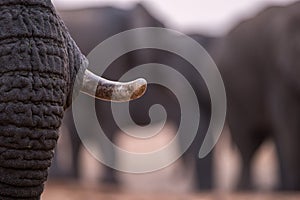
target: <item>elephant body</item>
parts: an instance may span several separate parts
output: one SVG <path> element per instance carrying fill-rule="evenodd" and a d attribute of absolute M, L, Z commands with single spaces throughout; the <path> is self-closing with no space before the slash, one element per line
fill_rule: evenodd
<path fill-rule="evenodd" d="M 39 199 L 43 189 L 43 185 L 47 178 L 47 171 L 53 157 L 53 153 L 58 137 L 58 131 L 63 117 L 64 109 L 70 105 L 72 97 L 72 88 L 77 73 L 82 63 L 83 58 L 75 43 L 70 37 L 63 23 L 57 15 L 50 0 L 2 0 L 0 4 L 0 14 L 1 18 L 0 29 L 0 132 L 0 200 L 13 199 Z"/>
<path fill-rule="evenodd" d="M 265 140 L 269 138 L 274 140 L 279 161 L 280 171 L 280 181 L 279 189 L 284 189 L 291 190 L 300 189 L 300 158 L 298 153 L 300 150 L 300 128 L 299 124 L 300 112 L 300 92 L 299 88 L 300 61 L 299 57 L 300 49 L 300 3 L 298 2 L 291 5 L 284 7 L 277 6 L 268 8 L 260 13 L 255 17 L 239 24 L 231 31 L 215 46 L 214 57 L 220 70 L 224 80 L 228 99 L 228 122 L 233 140 L 236 144 L 241 154 L 242 162 L 242 169 L 241 178 L 239 184 L 239 189 L 249 189 L 253 188 L 250 174 L 252 161 L 254 156 L 258 149 Z"/>

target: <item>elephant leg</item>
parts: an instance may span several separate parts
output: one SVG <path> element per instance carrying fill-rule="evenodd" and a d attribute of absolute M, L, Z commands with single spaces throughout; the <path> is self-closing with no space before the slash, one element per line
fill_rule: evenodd
<path fill-rule="evenodd" d="M 55 179 L 75 179 L 75 180 L 79 179 L 80 173 L 80 152 L 81 142 L 79 137 L 77 134 L 76 129 L 74 125 L 71 109 L 67 109 L 65 112 L 62 125 L 60 131 L 60 133 L 64 135 L 67 134 L 67 135 L 66 139 L 70 140 L 71 158 L 71 164 L 70 169 L 66 172 L 67 171 L 61 169 L 59 165 L 58 156 L 60 149 L 55 148 L 55 153 L 51 166 L 49 170 L 49 177 Z"/>
<path fill-rule="evenodd" d="M 275 141 L 279 160 L 280 170 L 280 175 L 281 181 L 278 189 L 283 190 L 300 190 L 300 148 L 300 125 L 299 121 L 300 117 L 300 98 L 299 93 L 290 88 L 286 86 L 280 82 L 272 92 L 271 96 L 271 107 L 272 117 L 274 125 L 275 135 Z"/>
<path fill-rule="evenodd" d="M 116 172 L 115 169 L 112 168 L 107 166 L 104 166 L 103 175 L 101 179 L 101 183 L 112 185 L 117 185 L 119 183 L 116 176 Z"/>
<path fill-rule="evenodd" d="M 56 180 L 60 180 L 69 178 L 70 176 L 69 169 L 67 173 L 63 168 L 60 162 L 59 157 L 60 157 L 59 154 L 63 152 L 63 149 L 59 148 L 64 144 L 56 146 L 56 147 L 54 151 L 54 157 L 52 160 L 51 167 L 50 165 L 49 172 L 49 179 Z M 68 115 L 65 115 L 63 119 L 62 126 L 61 124 L 60 131 L 59 130 L 61 136 L 62 135 L 68 134 L 69 130 L 67 125 L 65 121 L 65 117 Z M 60 138 L 60 140 L 70 139 L 69 138 L 69 137 L 65 138 Z"/>
<path fill-rule="evenodd" d="M 204 139 L 205 127 L 207 126 L 203 126 L 200 122 L 200 131 L 198 132 L 194 141 L 192 144 L 191 149 L 192 156 L 195 162 L 194 161 L 195 167 L 195 189 L 198 191 L 205 191 L 210 190 L 214 187 L 213 181 L 213 177 L 214 173 L 213 168 L 213 152 L 211 152 L 204 158 L 200 159 L 198 155 L 199 154 L 200 146 L 202 143 Z M 207 123 L 208 121 L 204 122 Z M 208 119 L 208 118 L 209 117 L 205 118 Z"/>
<path fill-rule="evenodd" d="M 116 174 L 116 170 L 111 167 L 111 166 L 115 166 L 116 160 L 116 153 L 114 149 L 110 145 L 105 142 L 106 141 L 104 138 L 100 140 L 100 142 L 99 146 L 101 150 L 103 158 L 105 162 L 102 169 L 102 175 L 99 181 L 104 184 L 113 185 L 117 185 L 118 183 L 117 175 Z M 96 109 L 97 113 L 101 113 L 106 118 L 99 116 L 98 117 L 98 121 L 106 137 L 113 143 L 114 143 L 117 133 L 119 130 L 118 126 L 115 125 L 114 118 L 111 112 L 111 106 L 110 102 L 96 101 L 95 106 L 96 104 Z M 109 164 L 109 166 L 105 165 L 105 163 Z"/>
<path fill-rule="evenodd" d="M 57 157 L 58 153 L 57 155 L 57 149 L 55 149 L 54 158 L 52 159 L 52 163 L 50 168 L 49 169 L 49 179 L 55 179 L 60 177 L 62 172 L 61 171 L 60 167 L 59 166 L 59 162 Z"/>
<path fill-rule="evenodd" d="M 200 159 L 198 154 L 204 139 L 209 122 L 209 121 L 204 119 L 209 119 L 209 117 L 206 113 L 202 113 L 203 118 L 200 122 L 200 124 L 198 132 L 192 143 L 188 149 L 183 155 L 182 157 L 185 168 L 188 168 L 191 163 L 193 163 L 195 176 L 194 175 L 195 185 L 195 189 L 198 191 L 207 191 L 212 189 L 214 185 L 213 181 L 214 177 L 213 164 L 213 152 L 211 152 L 204 158 Z M 181 150 L 188 134 L 184 134 L 179 135 L 179 146 Z"/>
<path fill-rule="evenodd" d="M 69 135 L 70 133 L 71 145 L 72 160 L 71 164 L 72 168 L 71 178 L 73 178 L 76 180 L 80 178 L 80 152 L 82 144 L 80 139 L 78 135 L 77 134 L 76 129 L 69 127 L 70 128 Z"/>
<path fill-rule="evenodd" d="M 241 168 L 240 177 L 237 188 L 239 190 L 253 190 L 254 188 L 253 182 L 251 176 L 251 169 L 254 156 L 258 149 L 265 140 L 270 133 L 267 129 L 263 128 L 254 128 L 253 124 L 246 125 L 245 120 L 238 121 L 240 120 L 236 120 L 230 124 L 230 129 L 232 138 L 238 149 L 241 156 Z"/>
<path fill-rule="evenodd" d="M 240 151 L 241 153 L 242 161 L 241 165 L 241 169 L 240 176 L 237 187 L 238 190 L 252 190 L 253 188 L 253 184 L 251 178 L 251 167 L 252 155 L 249 155 L 245 156 L 246 153 L 242 153 L 244 151 Z M 248 152 L 247 153 L 248 155 Z"/>
<path fill-rule="evenodd" d="M 202 159 L 196 158 L 195 163 L 195 171 L 196 185 L 196 189 L 199 191 L 211 190 L 214 184 L 213 183 L 213 152 L 209 153 L 205 158 Z"/>
<path fill-rule="evenodd" d="M 103 170 L 103 174 L 100 180 L 102 182 L 100 183 L 111 185 L 116 185 L 118 184 L 118 180 L 116 174 L 116 170 L 109 166 L 104 165 Z M 116 154 L 114 150 L 115 149 L 110 149 L 109 152 L 110 153 L 104 154 L 105 160 L 109 160 L 112 165 L 114 165 L 116 162 Z M 116 141 L 114 140 L 116 133 L 114 132 L 110 133 L 112 134 L 107 134 L 107 136 L 112 142 Z M 106 148 L 105 151 L 109 150 L 104 146 L 107 144 L 103 144 L 101 147 L 102 148 Z"/>
<path fill-rule="evenodd" d="M 241 154 L 242 164 L 240 180 L 239 179 L 238 188 L 240 190 L 252 190 L 255 188 L 253 184 L 253 181 L 251 175 L 251 170 L 254 156 L 257 151 L 262 144 L 267 138 L 265 134 L 265 133 L 269 131 L 265 130 L 257 131 L 259 130 L 252 132 L 248 135 L 253 137 L 248 138 L 249 140 L 245 144 L 241 144 L 237 146 Z"/>

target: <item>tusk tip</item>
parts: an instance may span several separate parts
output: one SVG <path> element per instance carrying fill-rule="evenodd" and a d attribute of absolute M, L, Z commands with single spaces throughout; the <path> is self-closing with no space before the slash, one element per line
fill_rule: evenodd
<path fill-rule="evenodd" d="M 145 79 L 141 78 L 139 79 L 138 79 L 134 81 L 136 85 L 136 87 L 134 88 L 136 88 L 131 96 L 130 100 L 134 100 L 139 98 L 143 96 L 145 93 L 147 89 L 147 81 Z"/>

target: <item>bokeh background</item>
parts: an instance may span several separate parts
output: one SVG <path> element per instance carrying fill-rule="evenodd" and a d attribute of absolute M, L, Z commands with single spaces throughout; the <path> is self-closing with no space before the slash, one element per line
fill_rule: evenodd
<path fill-rule="evenodd" d="M 61 132 L 54 166 L 52 166 L 43 199 L 49 200 L 54 199 L 99 199 L 103 198 L 114 199 L 151 199 L 155 198 L 168 199 L 271 199 L 298 199 L 297 190 L 292 190 L 287 193 L 277 190 L 280 184 L 280 170 L 274 142 L 267 139 L 258 149 L 254 156 L 250 168 L 253 185 L 249 188 L 243 189 L 239 188 L 240 175 L 243 167 L 241 163 L 243 159 L 231 138 L 229 129 L 226 125 L 220 139 L 211 156 L 210 161 L 197 164 L 196 154 L 190 154 L 187 158 L 181 159 L 165 169 L 156 172 L 138 175 L 112 171 L 108 169 L 91 156 L 85 148 L 78 144 L 73 128 L 72 119 L 66 118 L 72 114 L 67 114 Z M 242 1 L 234 0 L 165 0 L 161 1 L 155 0 L 53 0 L 54 4 L 61 14 L 76 41 L 86 55 L 100 42 L 110 35 L 131 27 L 122 28 L 123 24 L 114 21 L 110 22 L 110 18 L 114 18 L 114 14 L 98 19 L 94 16 L 90 17 L 93 23 L 86 23 L 88 14 L 81 9 L 105 7 L 110 6 L 117 9 L 128 11 L 127 16 L 133 11 L 138 2 L 143 6 L 142 12 L 147 12 L 159 22 L 145 22 L 144 26 L 158 26 L 162 24 L 166 27 L 180 31 L 187 34 L 199 34 L 204 37 L 204 47 L 210 52 L 207 38 L 223 38 L 238 24 L 245 19 L 252 18 L 267 7 L 277 5 L 289 5 L 297 0 L 246 0 Z M 174 123 L 167 124 L 160 135 L 146 142 L 136 140 L 119 131 L 110 138 L 121 147 L 139 152 L 160 147 L 167 143 L 176 134 L 176 116 Z M 88 34 L 83 36 L 80 31 L 82 23 L 86 25 L 85 29 L 91 28 L 92 32 L 99 23 L 99 39 L 94 40 Z M 114 158 L 120 163 L 135 162 L 125 160 L 114 154 Z M 113 27 L 120 26 L 110 33 L 106 33 L 109 26 Z M 200 169 L 202 173 L 196 172 L 199 166 L 207 165 L 206 167 Z M 101 112 L 106 112 L 105 103 L 100 108 Z M 115 132 L 114 127 L 107 125 L 110 132 Z M 77 10 L 74 15 L 69 15 L 73 10 Z M 291 154 L 299 154 L 299 151 L 295 151 Z M 143 120 L 137 123 L 144 124 Z M 99 12 L 107 12 L 100 9 Z M 126 61 L 120 59 L 120 63 Z M 137 60 L 134 64 L 140 64 Z M 110 121 L 104 121 L 108 125 Z M 108 77 L 113 75 L 107 73 Z"/>
<path fill-rule="evenodd" d="M 53 3 L 60 9 L 72 9 L 88 7 L 110 5 L 122 8 L 127 8 L 131 7 L 138 2 L 142 2 L 153 14 L 165 23 L 168 27 L 183 31 L 193 32 L 194 31 L 199 31 L 216 35 L 222 35 L 228 31 L 241 20 L 255 15 L 264 8 L 271 5 L 285 5 L 296 1 L 294 0 L 247 0 L 243 1 L 231 0 L 227 1 L 217 0 L 206 1 L 206 0 L 199 1 L 193 0 L 179 1 L 181 0 L 167 0 L 163 1 L 147 0 L 142 1 L 136 0 L 58 0 L 53 0 Z"/>

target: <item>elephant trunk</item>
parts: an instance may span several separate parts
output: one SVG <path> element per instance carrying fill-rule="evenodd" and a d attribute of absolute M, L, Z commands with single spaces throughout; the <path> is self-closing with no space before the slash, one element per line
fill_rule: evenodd
<path fill-rule="evenodd" d="M 72 44 L 52 6 L 51 1 L 39 0 L 1 0 L 0 5 L 0 13 L 1 17 L 0 28 L 0 200 L 9 200 L 28 199 L 32 200 L 40 199 L 44 183 L 47 178 L 49 168 L 58 137 L 58 133 L 66 103 L 68 85 L 71 81 L 66 61 L 73 60 L 75 53 L 71 54 L 67 50 Z"/>
<path fill-rule="evenodd" d="M 58 131 L 63 117 L 64 111 L 72 103 L 73 91 L 77 92 L 76 88 L 81 88 L 87 93 L 94 94 L 99 98 L 107 100 L 124 101 L 139 97 L 144 91 L 146 87 L 144 80 L 138 80 L 134 82 L 121 84 L 114 82 L 107 81 L 94 75 L 86 70 L 87 66 L 86 60 L 69 34 L 64 24 L 58 16 L 50 0 L 0 0 L 0 7 L 0 124 L 0 200 L 35 200 L 40 199 L 44 183 L 47 179 L 48 169 L 50 167 L 58 137 Z M 89 90 L 91 86 L 94 93 Z"/>

